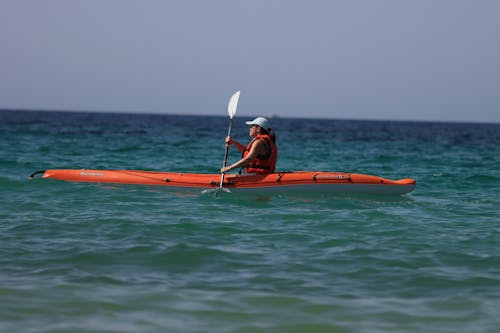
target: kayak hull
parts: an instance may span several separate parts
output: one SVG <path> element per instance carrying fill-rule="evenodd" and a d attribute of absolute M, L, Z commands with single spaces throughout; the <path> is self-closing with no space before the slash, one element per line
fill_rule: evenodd
<path fill-rule="evenodd" d="M 410 178 L 393 180 L 376 176 L 352 173 L 333 172 L 295 171 L 293 172 L 280 172 L 264 175 L 239 175 L 225 174 L 223 187 L 233 192 L 281 193 L 286 192 L 331 193 L 389 194 L 394 195 L 402 195 L 410 192 L 416 187 L 416 181 Z M 164 186 L 174 188 L 211 189 L 217 189 L 220 185 L 221 174 L 203 174 L 126 170 L 53 169 L 44 171 L 42 177 L 66 181 L 79 182 L 107 183 Z"/>

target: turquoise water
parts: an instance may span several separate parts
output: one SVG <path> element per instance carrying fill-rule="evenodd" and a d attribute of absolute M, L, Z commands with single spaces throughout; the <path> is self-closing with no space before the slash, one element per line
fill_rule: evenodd
<path fill-rule="evenodd" d="M 468 332 L 497 332 L 500 325 L 500 201 L 500 124 L 469 124 L 273 119 L 280 150 L 278 169 L 345 171 L 373 174 L 394 179 L 410 177 L 417 179 L 417 188 L 410 195 L 390 197 L 334 195 L 238 196 L 226 192 L 215 196 L 194 191 L 171 191 L 163 188 L 72 183 L 43 179 L 27 180 L 32 171 L 53 168 L 117 168 L 195 172 L 217 172 L 222 162 L 228 119 L 223 117 L 156 116 L 0 111 L 0 332 Z M 234 136 L 244 142 L 247 132 L 242 119 L 235 117 Z M 233 162 L 239 157 L 232 149 L 230 158 Z"/>

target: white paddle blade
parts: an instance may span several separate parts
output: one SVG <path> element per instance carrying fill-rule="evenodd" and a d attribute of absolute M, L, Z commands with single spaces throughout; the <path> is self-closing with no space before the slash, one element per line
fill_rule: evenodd
<path fill-rule="evenodd" d="M 240 94 L 240 91 L 237 91 L 237 92 L 233 94 L 229 102 L 228 107 L 228 112 L 230 119 L 232 119 L 236 113 L 237 106 Z"/>

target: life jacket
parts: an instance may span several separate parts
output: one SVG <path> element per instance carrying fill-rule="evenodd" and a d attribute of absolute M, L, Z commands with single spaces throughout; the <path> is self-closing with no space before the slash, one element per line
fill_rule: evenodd
<path fill-rule="evenodd" d="M 259 140 L 265 140 L 267 143 L 270 150 L 266 155 L 261 155 L 257 156 L 246 166 L 245 171 L 248 173 L 253 173 L 264 174 L 273 173 L 275 170 L 277 159 L 278 152 L 277 147 L 270 137 L 266 134 L 261 134 L 254 138 L 248 145 L 243 153 L 243 157 L 246 157 L 250 151 L 252 146 Z"/>

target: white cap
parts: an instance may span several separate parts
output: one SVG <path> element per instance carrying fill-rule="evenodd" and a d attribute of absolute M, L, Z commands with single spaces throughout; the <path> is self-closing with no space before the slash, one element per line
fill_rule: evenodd
<path fill-rule="evenodd" d="M 265 129 L 265 130 L 269 130 L 270 126 L 269 122 L 266 118 L 262 117 L 258 117 L 254 119 L 255 120 L 245 122 L 248 125 L 257 125 Z"/>

